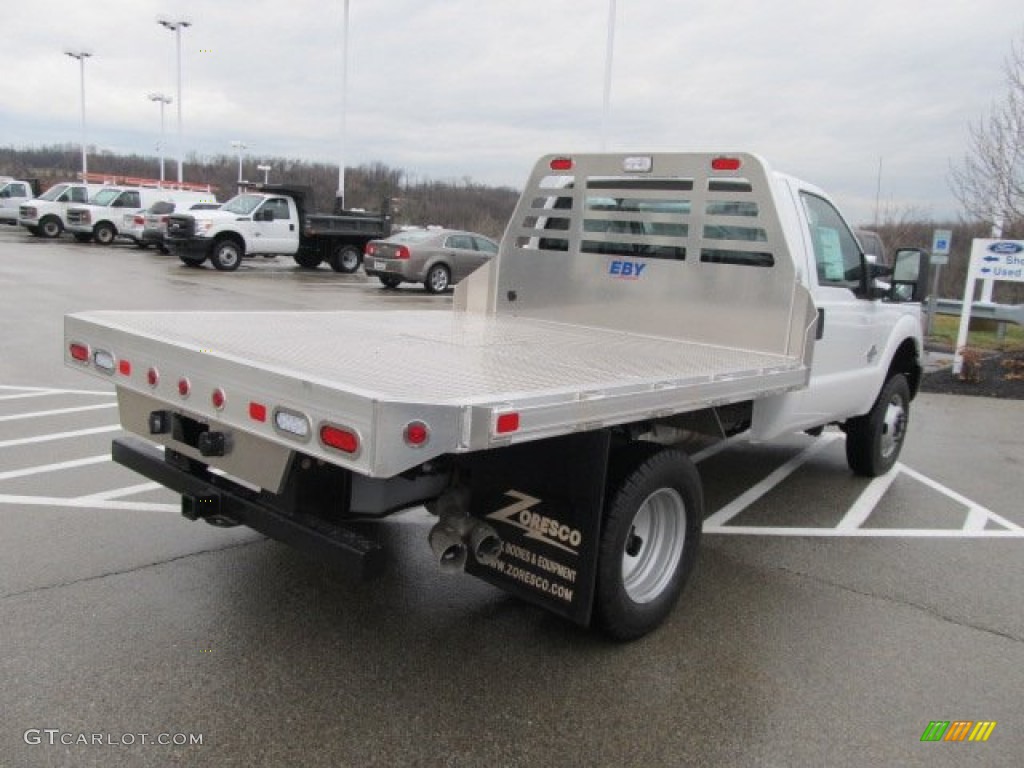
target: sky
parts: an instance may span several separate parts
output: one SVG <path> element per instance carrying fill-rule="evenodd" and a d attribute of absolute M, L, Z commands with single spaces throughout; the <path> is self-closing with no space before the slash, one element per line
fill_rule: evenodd
<path fill-rule="evenodd" d="M 855 224 L 871 224 L 879 210 L 944 219 L 959 212 L 948 185 L 949 166 L 967 151 L 968 132 L 1005 93 L 1004 65 L 1012 43 L 1024 41 L 1024 9 L 1019 0 L 617 0 L 609 108 L 602 132 L 609 0 L 349 0 L 348 90 L 343 88 L 343 0 L 5 0 L 2 14 L 8 72 L 0 80 L 0 145 L 23 148 L 81 141 L 80 63 L 62 54 L 68 48 L 93 52 L 85 65 L 87 143 L 103 150 L 157 156 L 161 111 L 148 93 L 177 94 L 175 34 L 156 23 L 159 15 L 192 22 L 181 34 L 183 148 L 186 155 L 235 155 L 231 141 L 245 142 L 247 178 L 260 178 L 254 168 L 260 158 L 281 157 L 355 166 L 375 162 L 405 170 L 411 180 L 460 180 L 521 188 L 539 155 L 601 150 L 622 151 L 744 150 L 763 155 L 773 167 L 824 187 Z M 166 107 L 166 153 L 177 154 L 177 101 Z"/>

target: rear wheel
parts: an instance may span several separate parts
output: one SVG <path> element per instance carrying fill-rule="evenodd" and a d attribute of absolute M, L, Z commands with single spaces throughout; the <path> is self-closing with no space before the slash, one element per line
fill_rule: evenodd
<path fill-rule="evenodd" d="M 241 245 L 236 241 L 232 239 L 223 239 L 215 244 L 210 256 L 210 259 L 216 269 L 220 271 L 234 271 L 238 269 L 241 263 L 243 256 L 243 250 Z"/>
<path fill-rule="evenodd" d="M 395 289 L 400 285 L 401 281 L 399 278 L 391 276 L 379 276 L 379 279 L 385 289 Z"/>
<path fill-rule="evenodd" d="M 96 242 L 102 245 L 109 245 L 114 242 L 116 235 L 116 231 L 112 224 L 105 222 L 101 222 L 94 227 L 93 236 Z"/>
<path fill-rule="evenodd" d="M 336 272 L 348 274 L 355 272 L 361 264 L 362 255 L 360 250 L 354 245 L 349 244 L 345 245 L 337 245 L 332 252 L 328 259 L 331 267 Z"/>
<path fill-rule="evenodd" d="M 906 377 L 897 373 L 886 382 L 871 410 L 866 415 L 847 420 L 845 425 L 846 437 L 846 452 L 848 464 L 855 474 L 870 477 L 875 477 L 886 473 L 894 466 L 900 454 L 909 422 L 910 392 Z"/>
<path fill-rule="evenodd" d="M 434 294 L 444 292 L 450 286 L 450 273 L 447 267 L 442 264 L 437 264 L 429 269 L 424 285 L 427 291 Z"/>
<path fill-rule="evenodd" d="M 301 267 L 309 269 L 314 269 L 320 266 L 322 262 L 322 257 L 313 252 L 305 251 L 301 251 L 293 256 L 296 263 Z"/>
<path fill-rule="evenodd" d="M 594 608 L 595 621 L 605 633 L 618 640 L 635 639 L 651 631 L 661 624 L 672 610 L 695 563 L 703 520 L 703 497 L 699 477 L 690 459 L 681 451 L 637 444 L 622 450 L 613 460 L 606 500 L 606 510 L 599 548 L 598 572 Z"/>
<path fill-rule="evenodd" d="M 51 239 L 59 237 L 63 230 L 63 224 L 59 218 L 53 216 L 49 216 L 42 219 L 37 229 L 37 234 L 40 234 L 44 237 Z"/>

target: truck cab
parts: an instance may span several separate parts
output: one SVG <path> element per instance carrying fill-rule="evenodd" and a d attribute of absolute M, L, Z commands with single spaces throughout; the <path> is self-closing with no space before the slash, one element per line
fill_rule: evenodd
<path fill-rule="evenodd" d="M 76 204 L 86 204 L 91 196 L 101 189 L 103 185 L 72 182 L 54 184 L 44 193 L 38 197 L 24 202 L 19 208 L 18 223 L 27 229 L 32 235 L 53 238 L 59 237 L 67 226 L 67 209 Z"/>
<path fill-rule="evenodd" d="M 34 180 L 26 180 L 7 178 L 0 181 L 0 224 L 17 225 L 20 205 L 38 195 L 38 182 Z"/>
<path fill-rule="evenodd" d="M 301 225 L 300 210 L 291 196 L 259 193 L 244 193 L 233 198 L 217 209 L 172 215 L 168 219 L 166 243 L 185 265 L 200 266 L 208 257 L 217 269 L 230 271 L 239 267 L 242 257 L 254 255 L 292 255 L 298 251 Z"/>

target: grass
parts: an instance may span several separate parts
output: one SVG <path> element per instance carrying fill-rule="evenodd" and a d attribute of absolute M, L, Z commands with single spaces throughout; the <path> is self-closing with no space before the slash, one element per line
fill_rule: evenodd
<path fill-rule="evenodd" d="M 967 345 L 978 349 L 996 351 L 1011 351 L 1024 350 L 1024 327 L 1013 324 L 1005 324 L 1006 332 L 1003 339 L 999 339 L 995 330 L 969 330 Z M 927 338 L 929 342 L 946 347 L 952 350 L 956 343 L 960 321 L 959 316 L 937 315 L 934 322 L 931 335 Z"/>

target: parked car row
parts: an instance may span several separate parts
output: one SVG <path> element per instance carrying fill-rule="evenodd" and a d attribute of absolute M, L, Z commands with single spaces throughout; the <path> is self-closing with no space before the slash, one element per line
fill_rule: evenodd
<path fill-rule="evenodd" d="M 22 202 L 18 209 L 17 223 L 25 227 L 34 236 L 55 238 L 68 231 L 79 242 L 96 242 L 107 246 L 119 239 L 129 240 L 143 247 L 151 243 L 162 246 L 165 220 L 155 219 L 149 241 L 144 238 L 147 215 L 165 216 L 176 211 L 190 210 L 194 206 L 215 207 L 220 206 L 208 185 L 166 183 L 148 179 L 112 178 L 95 177 L 97 181 L 72 182 L 55 184 L 39 197 Z"/>
<path fill-rule="evenodd" d="M 499 253 L 496 241 L 474 232 L 435 227 L 407 229 L 389 237 L 371 239 L 375 233 L 337 232 L 337 238 L 325 240 L 335 219 L 351 228 L 365 219 L 372 224 L 377 220 L 365 213 L 354 223 L 343 216 L 291 214 L 289 206 L 296 206 L 297 189 L 288 189 L 239 196 L 263 207 L 240 220 L 237 211 L 223 220 L 236 228 L 247 222 L 252 228 L 284 227 L 278 238 L 289 242 L 276 248 L 257 249 L 255 245 L 271 245 L 271 232 L 253 232 L 253 253 L 295 253 L 296 260 L 302 267 L 315 268 L 322 264 L 325 245 L 344 250 L 346 243 L 355 242 L 350 265 L 332 251 L 328 256 L 335 271 L 350 272 L 358 268 L 361 259 L 366 275 L 378 278 L 384 287 L 391 290 L 404 282 L 421 283 L 429 293 L 442 293 Z M 203 263 L 190 251 L 208 244 L 195 238 L 216 229 L 198 212 L 222 208 L 209 189 L 135 179 L 108 180 L 128 183 L 69 182 L 56 184 L 37 197 L 20 203 L 17 222 L 33 236 L 55 239 L 67 231 L 78 241 L 106 245 L 127 240 L 142 248 L 154 246 L 164 253 L 173 252 L 191 267 Z M 176 229 L 169 241 L 166 234 L 172 215 L 187 224 L 201 220 L 203 232 L 183 239 Z M 206 237 L 212 244 L 231 243 L 237 249 L 240 238 L 221 231 L 218 237 Z M 293 223 L 298 220 L 306 222 L 300 231 Z M 210 257 L 217 269 L 227 268 Z M 269 210 L 272 203 L 285 210 Z M 217 247 L 205 248 L 216 255 Z M 330 260 L 337 255 L 339 264 Z"/>

